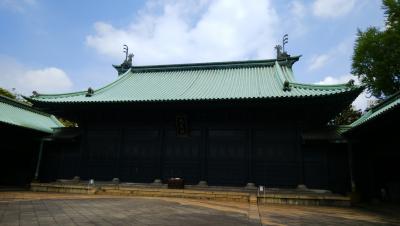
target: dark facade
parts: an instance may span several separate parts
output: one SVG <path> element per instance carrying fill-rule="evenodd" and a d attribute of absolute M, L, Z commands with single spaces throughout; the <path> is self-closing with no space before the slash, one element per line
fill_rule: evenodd
<path fill-rule="evenodd" d="M 270 187 L 294 188 L 301 183 L 311 188 L 332 190 L 343 193 L 350 190 L 347 151 L 346 145 L 330 143 L 328 141 L 316 142 L 303 139 L 303 130 L 325 127 L 320 124 L 336 112 L 335 107 L 323 109 L 316 107 L 322 100 L 330 102 L 324 97 L 295 102 L 213 102 L 197 104 L 189 103 L 143 105 L 139 106 L 126 105 L 88 106 L 78 114 L 68 115 L 79 122 L 81 135 L 74 143 L 49 143 L 45 153 L 41 173 L 42 180 L 51 181 L 61 178 L 71 178 L 78 175 L 83 179 L 91 179 L 109 181 L 116 177 L 125 182 L 152 182 L 158 178 L 165 180 L 171 177 L 183 177 L 187 184 L 196 184 L 200 181 L 207 181 L 209 185 L 244 186 L 249 182 Z M 65 110 L 65 112 L 76 112 L 81 107 Z M 184 123 L 179 122 L 183 118 Z"/>
<path fill-rule="evenodd" d="M 352 149 L 354 166 L 354 179 L 356 187 L 356 191 L 360 194 L 363 200 L 376 200 L 400 202 L 400 165 L 398 162 L 400 158 L 399 146 L 400 110 L 400 94 L 399 92 L 367 112 L 364 117 L 359 120 L 361 123 L 345 133 L 345 135 L 352 145 Z"/>
<path fill-rule="evenodd" d="M 46 135 L 45 133 L 41 133 L 37 131 L 11 125 L 0 123 L 0 137 L 1 135 L 0 149 L 2 153 L 0 160 L 0 170 L 2 173 L 0 177 L 0 186 L 26 186 L 33 180 L 34 176 L 38 153 L 39 151 L 40 140 L 42 136 Z"/>

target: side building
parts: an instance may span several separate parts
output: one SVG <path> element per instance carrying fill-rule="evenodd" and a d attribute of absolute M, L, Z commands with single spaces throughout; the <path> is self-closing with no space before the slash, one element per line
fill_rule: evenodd
<path fill-rule="evenodd" d="M 34 178 L 40 149 L 46 139 L 48 141 L 53 133 L 53 128 L 63 127 L 63 124 L 53 116 L 33 108 L 29 105 L 4 96 L 0 96 L 0 134 L 1 138 L 0 147 L 1 152 L 0 165 L 0 172 L 2 172 L 0 178 L 0 186 L 23 186 L 28 185 Z"/>
<path fill-rule="evenodd" d="M 171 177 L 182 177 L 187 184 L 202 184 L 231 186 L 264 185 L 271 187 L 295 187 L 299 185 L 345 193 L 350 190 L 350 178 L 348 156 L 346 144 L 327 139 L 308 139 L 309 131 L 322 131 L 326 129 L 327 122 L 349 105 L 363 89 L 351 83 L 335 85 L 324 85 L 302 84 L 295 81 L 292 66 L 300 57 L 284 57 L 277 59 L 227 62 L 144 66 L 135 66 L 124 64 L 116 66 L 119 76 L 114 82 L 96 90 L 90 88 L 86 91 L 53 95 L 37 94 L 27 98 L 34 106 L 77 122 L 81 133 L 79 145 L 67 151 L 48 151 L 44 158 L 41 179 L 47 181 L 76 176 L 86 180 L 91 179 L 108 181 L 117 178 L 126 182 L 152 182 L 156 179 L 166 180 Z"/>
<path fill-rule="evenodd" d="M 355 190 L 361 195 L 364 200 L 378 199 L 383 200 L 400 202 L 400 165 L 398 162 L 400 158 L 400 144 L 399 140 L 400 136 L 400 91 L 368 110 L 362 117 L 351 124 L 343 134 L 350 142 L 354 172 Z"/>

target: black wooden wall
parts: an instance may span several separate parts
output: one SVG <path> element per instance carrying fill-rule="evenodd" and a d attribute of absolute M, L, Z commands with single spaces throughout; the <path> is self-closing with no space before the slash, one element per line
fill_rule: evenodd
<path fill-rule="evenodd" d="M 303 144 L 301 133 L 304 124 L 300 119 L 288 116 L 289 111 L 283 112 L 248 109 L 237 110 L 215 109 L 205 111 L 194 110 L 130 111 L 114 114 L 105 110 L 92 115 L 81 122 L 80 127 L 83 132 L 79 141 L 69 145 L 55 145 L 51 148 L 47 149 L 43 163 L 42 179 L 48 181 L 60 178 L 71 178 L 76 175 L 82 178 L 109 181 L 116 177 L 125 182 L 151 182 L 158 178 L 165 180 L 171 177 L 183 177 L 187 184 L 196 184 L 201 180 L 207 181 L 209 185 L 243 186 L 249 182 L 270 187 L 294 187 L 304 183 L 313 188 L 332 189 L 341 192 L 347 191 L 348 177 L 340 175 L 338 180 L 332 180 L 337 174 L 336 168 L 347 169 L 347 157 L 341 152 L 326 151 L 330 148 L 323 145 L 309 147 Z M 183 114 L 187 116 L 188 122 L 188 133 L 183 135 L 177 134 L 176 117 Z M 332 181 L 339 182 L 345 186 L 336 189 Z"/>
<path fill-rule="evenodd" d="M 34 177 L 35 170 L 40 143 L 41 138 L 47 135 L 47 134 L 17 126 L 0 123 L 0 153 L 1 151 L 0 160 L 0 187 L 5 186 L 28 186 Z"/>

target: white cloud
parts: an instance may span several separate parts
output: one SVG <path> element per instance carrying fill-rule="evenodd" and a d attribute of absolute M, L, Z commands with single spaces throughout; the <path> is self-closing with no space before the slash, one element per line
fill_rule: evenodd
<path fill-rule="evenodd" d="M 314 15 L 320 17 L 326 18 L 330 18 L 339 17 L 348 13 L 352 10 L 355 5 L 356 1 L 357 0 L 315 0 L 312 6 L 313 12 Z"/>
<path fill-rule="evenodd" d="M 276 33 L 279 28 L 279 20 L 276 12 L 269 1 L 263 0 L 244 1 L 238 0 L 220 0 L 216 1 L 203 1 L 199 3 L 195 1 L 185 1 L 149 2 L 144 10 L 140 12 L 136 20 L 127 27 L 119 28 L 104 22 L 95 22 L 95 34 L 87 36 L 86 41 L 87 45 L 94 48 L 100 53 L 119 60 L 123 57 L 121 50 L 123 44 L 127 44 L 135 55 L 134 62 L 138 64 L 176 63 L 233 60 L 253 58 L 269 58 L 274 56 L 273 46 L 279 38 Z"/>
<path fill-rule="evenodd" d="M 350 74 L 346 74 L 348 75 L 344 75 L 336 77 L 329 76 L 325 77 L 322 81 L 316 83 L 316 84 L 323 85 L 328 85 L 341 84 L 346 83 L 351 80 L 351 79 L 355 81 L 355 84 L 359 85 L 360 83 L 357 77 Z M 356 98 L 352 104 L 356 109 L 360 109 L 363 111 L 369 106 L 370 102 L 376 100 L 375 98 L 371 97 L 366 93 L 368 92 L 364 91 Z"/>
<path fill-rule="evenodd" d="M 10 90 L 15 88 L 17 93 L 20 93 L 26 95 L 30 95 L 34 90 L 40 93 L 56 93 L 61 92 L 70 91 L 73 85 L 72 81 L 64 71 L 58 68 L 52 67 L 48 67 L 39 69 L 35 69 L 29 68 L 10 57 L 0 56 L 0 68 L 2 68 L 0 79 L 0 87 L 2 87 Z"/>
<path fill-rule="evenodd" d="M 345 75 L 337 77 L 328 76 L 326 77 L 321 81 L 320 81 L 315 84 L 324 85 L 328 85 L 341 84 L 349 82 L 352 78 L 354 80 L 356 84 L 360 84 L 359 83 L 356 77 L 350 74 L 346 75 Z"/>
<path fill-rule="evenodd" d="M 3 8 L 8 9 L 12 11 L 19 12 L 21 13 L 26 11 L 27 8 L 36 5 L 36 0 L 0 0 L 0 8 Z"/>
<path fill-rule="evenodd" d="M 296 38 L 301 37 L 306 34 L 307 34 L 308 28 L 307 24 L 305 21 L 306 17 L 308 14 L 308 10 L 306 6 L 301 2 L 297 0 L 293 0 L 295 1 L 290 2 L 288 6 L 289 10 L 289 15 L 284 17 L 286 18 L 281 22 L 285 25 L 284 29 L 290 31 L 290 36 Z"/>
<path fill-rule="evenodd" d="M 372 103 L 377 99 L 373 97 L 372 97 L 365 92 L 367 91 L 364 91 L 358 96 L 352 104 L 357 109 L 361 109 L 359 110 L 365 111 L 371 104 Z"/>
<path fill-rule="evenodd" d="M 349 58 L 353 51 L 353 47 L 354 39 L 355 37 L 351 36 L 346 38 L 338 44 L 325 53 L 317 55 L 314 55 L 309 62 L 308 70 L 311 71 L 319 69 L 323 67 L 329 63 L 331 63 L 338 60 L 338 59 Z"/>
<path fill-rule="evenodd" d="M 65 72 L 60 69 L 53 67 L 41 69 L 35 70 L 30 70 L 26 71 L 23 75 L 16 79 L 19 84 L 25 84 L 25 89 L 33 90 L 37 89 L 40 92 L 46 93 L 53 92 L 60 92 L 69 90 L 73 86 L 71 81 Z"/>
<path fill-rule="evenodd" d="M 307 12 L 306 8 L 301 2 L 297 1 L 292 1 L 290 4 L 290 10 L 293 15 L 297 17 L 302 18 L 306 15 L 306 10 Z"/>
<path fill-rule="evenodd" d="M 310 64 L 308 69 L 311 70 L 316 70 L 321 68 L 326 65 L 326 64 L 330 58 L 330 55 L 328 54 L 320 54 L 322 55 L 318 55 L 311 58 Z"/>

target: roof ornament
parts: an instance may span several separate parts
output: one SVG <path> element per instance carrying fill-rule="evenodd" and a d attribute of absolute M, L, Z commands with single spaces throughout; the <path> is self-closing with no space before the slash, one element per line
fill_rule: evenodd
<path fill-rule="evenodd" d="M 125 59 L 123 63 L 119 65 L 113 65 L 114 68 L 118 71 L 118 75 L 122 75 L 123 74 L 131 68 L 133 64 L 132 63 L 134 55 L 135 54 L 129 54 L 129 48 L 125 43 L 123 46 L 123 51 L 125 54 Z"/>
<path fill-rule="evenodd" d="M 285 45 L 288 44 L 288 34 L 286 34 L 283 36 L 282 43 L 282 48 L 284 54 L 285 52 Z"/>
<path fill-rule="evenodd" d="M 276 45 L 275 48 L 277 52 L 277 59 L 286 59 L 290 57 L 290 56 L 285 50 L 285 45 L 288 44 L 288 34 L 285 34 L 282 39 L 282 45 Z"/>
<path fill-rule="evenodd" d="M 291 91 L 291 89 L 289 81 L 285 80 L 283 86 L 283 91 L 287 92 L 285 91 Z"/>
<path fill-rule="evenodd" d="M 129 54 L 129 48 L 125 43 L 123 46 L 123 52 L 124 52 L 126 57 L 122 65 L 120 65 L 124 67 L 127 68 L 132 66 L 132 62 L 134 55 L 135 54 Z"/>
<path fill-rule="evenodd" d="M 123 46 L 123 52 L 124 52 L 126 56 L 125 61 L 127 61 L 128 57 L 129 48 L 125 43 Z"/>
<path fill-rule="evenodd" d="M 94 95 L 94 91 L 90 86 L 87 91 L 85 96 L 88 97 L 92 97 L 90 96 Z"/>

